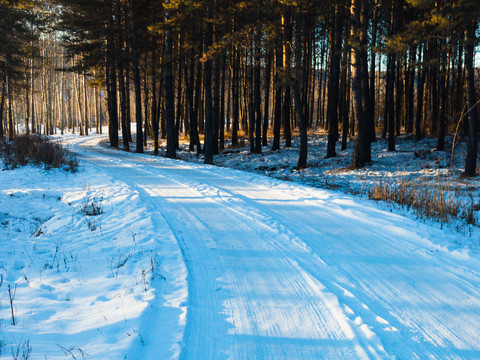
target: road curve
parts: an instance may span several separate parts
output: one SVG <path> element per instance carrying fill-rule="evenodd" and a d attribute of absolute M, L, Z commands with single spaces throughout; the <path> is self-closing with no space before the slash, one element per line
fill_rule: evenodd
<path fill-rule="evenodd" d="M 292 184 L 245 172 L 105 149 L 96 145 L 100 137 L 70 140 L 70 148 L 83 161 L 93 164 L 134 188 L 165 220 L 178 241 L 188 272 L 188 309 L 180 359 L 480 359 L 480 261 L 462 252 L 449 251 L 438 245 L 447 235 L 443 232 L 381 210 L 376 205 L 341 194 Z"/>

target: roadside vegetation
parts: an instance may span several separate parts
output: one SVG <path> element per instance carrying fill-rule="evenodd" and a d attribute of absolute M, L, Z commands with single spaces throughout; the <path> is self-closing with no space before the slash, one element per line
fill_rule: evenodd
<path fill-rule="evenodd" d="M 58 168 L 70 172 L 78 172 L 78 162 L 75 157 L 63 148 L 62 145 L 46 137 L 38 135 L 18 135 L 12 141 L 4 142 L 0 142 L 0 149 L 3 160 L 3 169 L 9 170 L 30 164 L 37 166 L 42 166 L 46 169 Z"/>

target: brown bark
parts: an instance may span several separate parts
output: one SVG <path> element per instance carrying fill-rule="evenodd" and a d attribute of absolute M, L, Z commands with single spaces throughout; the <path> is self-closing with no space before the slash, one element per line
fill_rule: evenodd
<path fill-rule="evenodd" d="M 465 163 L 465 176 L 471 177 L 476 175 L 478 143 L 477 133 L 478 123 L 478 113 L 475 83 L 475 70 L 473 66 L 474 60 L 474 50 L 476 37 L 475 32 L 477 23 L 474 19 L 465 21 L 466 25 L 465 38 L 465 58 L 466 80 L 466 88 L 468 107 L 468 125 L 469 133 L 467 143 L 467 153 Z"/>
<path fill-rule="evenodd" d="M 131 56 L 133 71 L 134 78 L 135 100 L 135 108 L 136 130 L 136 153 L 143 153 L 143 131 L 142 127 L 143 123 L 142 119 L 141 78 L 140 80 L 139 58 L 136 29 L 133 5 L 133 0 L 128 0 L 128 6 L 130 29 L 130 38 Z"/>
<path fill-rule="evenodd" d="M 352 80 L 353 102 L 356 118 L 356 126 L 354 150 L 352 168 L 363 168 L 371 159 L 371 142 L 369 137 L 368 128 L 367 108 L 368 104 L 368 87 L 365 88 L 368 78 L 368 70 L 366 65 L 367 59 L 366 45 L 367 39 L 367 33 L 366 28 L 367 24 L 366 13 L 365 15 L 367 5 L 365 0 L 353 0 L 351 10 L 351 30 L 354 41 L 352 56 Z"/>

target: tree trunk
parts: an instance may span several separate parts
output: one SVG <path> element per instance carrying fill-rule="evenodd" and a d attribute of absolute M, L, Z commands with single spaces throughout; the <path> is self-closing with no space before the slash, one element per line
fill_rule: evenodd
<path fill-rule="evenodd" d="M 205 112 L 205 141 L 204 145 L 205 155 L 204 164 L 212 164 L 213 160 L 213 109 L 212 86 L 212 60 L 208 57 L 204 64 L 204 70 Z M 213 0 L 207 0 L 205 6 L 206 4 L 207 20 L 205 34 L 205 53 L 208 53 L 213 42 L 213 23 L 210 21 L 213 17 Z"/>
<path fill-rule="evenodd" d="M 424 108 L 424 92 L 426 76 L 426 71 L 423 64 L 419 64 L 417 72 L 417 106 L 415 120 L 415 127 L 416 141 L 420 141 L 423 137 L 421 124 L 422 125 L 424 114 L 423 110 Z M 422 49 L 419 49 L 419 54 L 421 53 Z"/>
<path fill-rule="evenodd" d="M 128 143 L 133 142 L 133 140 L 131 130 L 131 105 L 130 88 L 131 90 L 130 81 L 130 61 L 127 59 L 125 59 L 124 64 L 125 81 L 126 95 L 126 135 Z"/>
<path fill-rule="evenodd" d="M 446 89 L 448 82 L 447 75 L 448 77 L 448 71 L 446 63 L 448 63 L 449 59 L 446 54 L 442 51 L 440 55 L 441 66 L 439 74 L 439 81 L 438 79 L 440 109 L 439 110 L 439 125 L 437 143 L 437 151 L 444 151 L 445 149 L 446 118 L 446 112 L 447 98 Z"/>
<path fill-rule="evenodd" d="M 12 110 L 12 99 L 10 79 L 9 59 L 9 55 L 7 51 L 5 51 L 5 61 L 4 59 L 5 67 L 4 69 L 5 73 L 5 79 L 7 96 L 7 100 L 8 126 L 8 139 L 9 141 L 13 141 L 14 137 L 14 128 Z"/>
<path fill-rule="evenodd" d="M 124 68 L 121 59 L 118 68 L 119 89 L 120 95 L 120 109 L 121 121 L 120 119 L 122 133 L 123 143 L 123 147 L 124 151 L 129 151 L 129 143 L 127 133 L 127 111 L 126 107 L 127 97 L 127 92 L 125 87 L 125 83 Z"/>
<path fill-rule="evenodd" d="M 1 98 L 0 103 L 0 141 L 4 141 L 4 125 L 3 118 L 5 101 L 6 93 L 6 85 L 4 81 L 2 88 Z"/>
<path fill-rule="evenodd" d="M 139 58 L 137 41 L 135 21 L 132 0 L 128 0 L 129 12 L 130 34 L 131 56 L 133 69 L 135 94 L 135 101 L 136 135 L 136 153 L 143 153 L 143 132 L 142 127 L 143 123 L 142 118 L 142 110 L 141 87 L 141 83 L 139 65 Z"/>
<path fill-rule="evenodd" d="M 148 76 L 148 70 L 146 65 L 147 63 L 147 56 L 145 53 L 144 61 L 145 65 L 143 75 L 143 109 L 144 118 L 143 145 L 145 148 L 147 145 L 148 135 L 153 136 L 151 116 L 149 113 L 149 99 L 150 93 L 149 95 Z"/>
<path fill-rule="evenodd" d="M 265 84 L 264 107 L 264 112 L 262 134 L 262 146 L 268 146 L 268 138 L 267 136 L 269 124 L 269 117 L 270 95 L 271 71 L 273 59 L 273 50 L 269 48 L 267 55 L 266 63 L 265 68 L 265 73 L 264 78 Z"/>
<path fill-rule="evenodd" d="M 255 153 L 255 113 L 254 92 L 253 90 L 254 86 L 253 81 L 254 83 L 254 63 L 253 56 L 254 48 L 252 45 L 251 49 L 250 57 L 250 63 L 248 67 L 248 90 L 245 91 L 248 95 L 249 100 L 247 106 L 248 111 L 248 115 L 249 125 L 248 123 L 249 141 L 250 153 Z"/>
<path fill-rule="evenodd" d="M 100 103 L 98 89 L 98 88 L 95 84 L 94 89 L 94 93 L 93 98 L 94 96 L 95 117 L 96 133 L 96 134 L 100 134 L 101 122 L 100 124 L 101 115 L 100 106 L 99 108 Z M 94 72 L 94 76 L 95 78 L 95 74 Z"/>
<path fill-rule="evenodd" d="M 293 88 L 294 92 L 295 106 L 299 119 L 300 141 L 299 159 L 298 157 L 297 168 L 298 170 L 304 169 L 307 165 L 308 144 L 307 131 L 307 122 L 305 116 L 303 112 L 303 108 L 298 84 L 298 80 L 294 79 L 293 82 Z"/>
<path fill-rule="evenodd" d="M 260 30 L 257 31 L 254 47 L 255 54 L 254 55 L 255 64 L 254 67 L 254 84 L 253 95 L 254 99 L 255 123 L 255 153 L 262 153 L 262 124 L 261 101 L 261 60 L 260 37 Z"/>
<path fill-rule="evenodd" d="M 152 120 L 153 135 L 154 145 L 154 155 L 158 155 L 159 151 L 159 122 L 157 102 L 157 83 L 156 78 L 157 74 L 156 67 L 156 42 L 152 35 L 151 44 L 151 61 L 150 65 L 152 80 L 152 102 L 151 106 Z"/>
<path fill-rule="evenodd" d="M 385 113 L 387 121 L 388 127 L 388 151 L 395 151 L 395 106 L 394 108 L 395 100 L 394 94 L 395 76 L 395 72 L 396 54 L 389 54 L 387 62 L 386 97 Z"/>
<path fill-rule="evenodd" d="M 239 116 L 240 107 L 239 100 L 240 95 L 239 78 L 240 56 L 240 51 L 237 49 L 235 49 L 234 57 L 235 59 L 233 66 L 232 83 L 232 102 L 233 100 L 232 109 L 233 112 L 232 117 L 232 146 L 238 145 Z"/>
<path fill-rule="evenodd" d="M 340 94 L 339 115 L 339 119 L 342 124 L 342 134 L 341 151 L 346 150 L 347 146 L 347 142 L 349 134 L 349 119 L 350 111 L 349 113 L 350 103 L 350 75 L 351 63 L 349 47 L 345 46 L 343 50 L 341 65 L 341 83 Z M 345 37 L 345 42 L 347 45 L 350 40 L 350 31 L 346 30 Z M 348 8 L 350 5 L 350 0 L 349 0 L 347 4 Z M 347 30 L 350 25 L 348 23 Z"/>
<path fill-rule="evenodd" d="M 395 93 L 396 65 L 397 57 L 391 48 L 387 61 L 386 98 L 385 113 L 388 126 L 388 151 L 395 151 Z M 400 0 L 393 0 L 390 15 L 389 33 L 392 36 L 396 35 L 398 27 L 398 20 L 396 17 Z"/>
<path fill-rule="evenodd" d="M 282 87 L 281 74 L 283 66 L 283 51 L 281 41 L 277 40 L 278 43 L 276 48 L 275 59 L 274 91 L 275 91 L 274 117 L 273 130 L 273 139 L 272 150 L 274 151 L 279 150 L 280 146 L 280 133 L 282 118 Z"/>
<path fill-rule="evenodd" d="M 30 71 L 29 71 L 26 76 L 27 76 L 27 87 L 25 93 L 26 112 L 25 121 L 26 135 L 28 136 L 30 133 L 29 125 L 30 119 Z M 31 68 L 31 62 L 29 59 L 29 65 Z M 62 129 L 62 136 L 63 134 L 63 127 Z"/>
<path fill-rule="evenodd" d="M 458 58 L 456 64 L 456 71 L 454 71 L 455 77 L 456 78 L 453 84 L 455 88 L 454 92 L 454 96 L 452 98 L 453 104 L 452 108 L 453 114 L 452 118 L 459 119 L 463 110 L 465 106 L 465 97 L 464 78 L 465 78 L 463 70 L 463 60 L 464 48 L 461 42 L 458 45 Z M 464 121 L 464 128 L 468 128 L 468 121 Z"/>
<path fill-rule="evenodd" d="M 406 78 L 405 89 L 406 92 L 405 97 L 405 129 L 406 133 L 411 134 L 413 131 L 414 107 L 414 95 L 415 73 L 415 65 L 414 65 L 416 57 L 416 47 L 414 46 L 409 50 L 408 70 L 406 74 Z"/>
<path fill-rule="evenodd" d="M 372 16 L 372 28 L 371 30 L 372 34 L 371 47 L 370 45 L 371 50 L 369 88 L 368 112 L 369 124 L 369 129 L 371 143 L 372 142 L 376 141 L 376 129 L 375 125 L 376 121 L 375 105 L 376 101 L 375 93 L 376 63 L 376 53 L 377 39 L 378 17 L 380 2 L 379 0 L 375 0 L 375 4 L 373 5 Z"/>
<path fill-rule="evenodd" d="M 219 150 L 224 150 L 225 146 L 225 102 L 226 80 L 226 71 L 227 59 L 225 55 L 226 54 L 222 54 L 221 59 L 222 59 L 221 74 L 221 78 L 220 101 L 220 106 L 219 129 Z"/>
<path fill-rule="evenodd" d="M 195 87 L 195 104 L 194 108 L 195 112 L 196 132 L 198 138 L 198 130 L 200 128 L 199 124 L 203 124 L 203 120 L 200 119 L 201 113 L 203 116 L 203 112 L 201 111 L 202 101 L 202 79 L 203 81 L 202 74 L 202 63 L 199 61 L 197 61 L 197 66 L 196 73 L 197 77 Z M 198 156 L 202 151 L 201 145 L 199 139 L 198 139 L 197 154 Z M 201 55 L 203 47 L 201 45 L 199 52 Z"/>
<path fill-rule="evenodd" d="M 107 34 L 106 59 L 106 69 L 107 99 L 109 122 L 108 126 L 109 130 L 109 138 L 111 147 L 118 148 L 118 130 L 117 99 L 117 84 L 114 53 L 115 46 L 113 32 L 114 32 L 113 19 L 113 11 L 114 5 L 112 0 L 111 5 L 112 14 L 109 14 Z"/>
<path fill-rule="evenodd" d="M 396 64 L 395 95 L 395 135 L 399 137 L 403 118 L 402 114 L 403 112 L 403 98 L 404 94 L 403 73 L 403 67 L 402 65 L 404 56 L 402 54 L 398 54 L 396 59 L 397 63 Z"/>
<path fill-rule="evenodd" d="M 338 6 L 335 7 L 332 13 L 330 36 L 329 58 L 328 73 L 328 92 L 327 111 L 328 133 L 327 153 L 325 158 L 329 158 L 337 156 L 335 146 L 339 136 L 338 133 L 338 114 L 339 90 L 341 52 L 343 25 L 341 19 L 341 15 Z"/>
<path fill-rule="evenodd" d="M 439 66 L 440 65 L 436 64 L 430 67 L 429 78 L 429 84 L 431 99 L 431 108 L 430 106 L 431 114 L 431 134 L 438 137 L 439 129 L 439 123 L 438 119 L 439 113 L 438 79 L 439 75 Z M 432 58 L 438 60 L 439 56 L 438 45 L 438 41 L 432 38 L 431 49 L 428 50 L 431 51 Z"/>
<path fill-rule="evenodd" d="M 475 70 L 473 66 L 474 60 L 474 52 L 476 36 L 476 22 L 474 19 L 466 21 L 465 43 L 465 59 L 466 81 L 466 88 L 468 107 L 468 127 L 469 133 L 467 143 L 467 152 L 465 164 L 465 176 L 471 177 L 476 175 L 478 143 L 477 145 L 477 128 L 478 114 L 475 81 Z"/>
<path fill-rule="evenodd" d="M 84 126 L 85 126 L 84 133 L 87 137 L 88 136 L 89 130 L 89 117 L 88 110 L 87 91 L 87 86 L 86 75 L 85 70 L 82 75 L 83 88 L 83 92 L 84 112 L 84 121 L 85 119 Z"/>
<path fill-rule="evenodd" d="M 31 103 L 31 107 L 30 111 L 31 117 L 31 125 L 32 133 L 36 133 L 35 103 L 34 90 L 34 84 L 33 59 L 32 62 L 30 69 L 30 82 L 29 87 Z"/>
<path fill-rule="evenodd" d="M 179 149 L 179 137 L 182 127 L 182 123 L 181 125 L 182 119 L 183 95 L 184 89 L 182 75 L 183 73 L 181 68 L 183 63 L 185 63 L 184 45 L 183 44 L 184 36 L 181 31 L 179 35 L 178 46 L 178 53 L 179 62 L 178 60 L 177 87 L 177 98 L 175 124 L 175 143 L 176 149 Z"/>
<path fill-rule="evenodd" d="M 352 58 L 352 81 L 353 101 L 356 117 L 356 124 L 355 141 L 352 168 L 363 168 L 371 158 L 371 143 L 368 131 L 368 120 L 366 112 L 368 104 L 368 89 L 365 89 L 365 76 L 368 80 L 368 69 L 364 65 L 367 60 L 366 44 L 367 38 L 367 30 L 366 32 L 367 20 L 365 15 L 366 9 L 366 5 L 365 0 L 353 0 L 351 22 L 351 31 L 352 37 L 355 43 L 353 47 Z"/>
<path fill-rule="evenodd" d="M 286 79 L 291 79 L 291 55 L 292 51 L 291 47 L 292 41 L 292 24 L 290 11 L 288 11 L 283 18 L 284 30 L 284 63 L 285 75 Z M 285 87 L 285 94 L 283 106 L 283 114 L 282 114 L 284 129 L 285 145 L 286 149 L 291 147 L 291 119 L 290 115 L 291 107 L 291 87 L 288 83 Z"/>
<path fill-rule="evenodd" d="M 165 33 L 165 50 L 164 54 L 165 62 L 165 110 L 167 137 L 167 157 L 172 158 L 176 158 L 175 126 L 174 92 L 173 85 L 173 81 L 172 46 L 173 48 L 172 39 L 172 32 L 170 26 Z M 170 13 L 168 10 L 165 14 L 165 18 L 167 25 L 170 19 Z M 165 3 L 170 4 L 169 0 Z"/>
<path fill-rule="evenodd" d="M 185 77 L 187 96 L 188 107 L 189 111 L 190 126 L 190 130 L 189 137 L 190 135 L 189 151 L 193 151 L 196 146 L 197 150 L 197 153 L 200 153 L 201 149 L 198 132 L 197 113 L 195 110 L 194 97 L 194 90 L 193 88 L 194 84 L 195 62 L 195 54 L 193 49 L 190 50 L 190 55 L 189 74 L 187 74 L 188 69 L 185 63 Z M 196 75 L 200 78 L 200 73 Z"/>
<path fill-rule="evenodd" d="M 213 129 L 212 144 L 213 148 L 212 150 L 214 155 L 218 154 L 219 143 L 218 141 L 219 137 L 220 107 L 220 58 L 221 58 L 218 54 L 215 58 L 213 73 L 213 106 L 212 113 Z"/>

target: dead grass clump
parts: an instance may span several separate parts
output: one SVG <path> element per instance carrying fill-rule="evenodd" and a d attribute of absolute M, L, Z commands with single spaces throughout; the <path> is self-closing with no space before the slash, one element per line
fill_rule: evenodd
<path fill-rule="evenodd" d="M 409 209 L 413 209 L 419 217 L 425 219 L 432 218 L 438 220 L 442 223 L 446 223 L 453 219 L 464 219 L 468 224 L 475 225 L 477 221 L 475 216 L 476 206 L 471 195 L 469 200 L 466 200 L 446 184 L 439 182 L 433 184 L 429 182 L 415 182 L 404 179 L 399 182 L 392 180 L 380 179 L 368 189 L 367 194 L 368 198 L 374 200 L 398 204 Z"/>
<path fill-rule="evenodd" d="M 0 151 L 2 154 L 5 169 L 12 169 L 29 164 L 38 166 L 43 165 L 46 169 L 59 168 L 67 171 L 74 172 L 78 171 L 78 163 L 76 159 L 64 149 L 59 143 L 51 141 L 49 138 L 38 135 L 20 135 L 10 142 L 4 142 L 0 144 Z"/>

